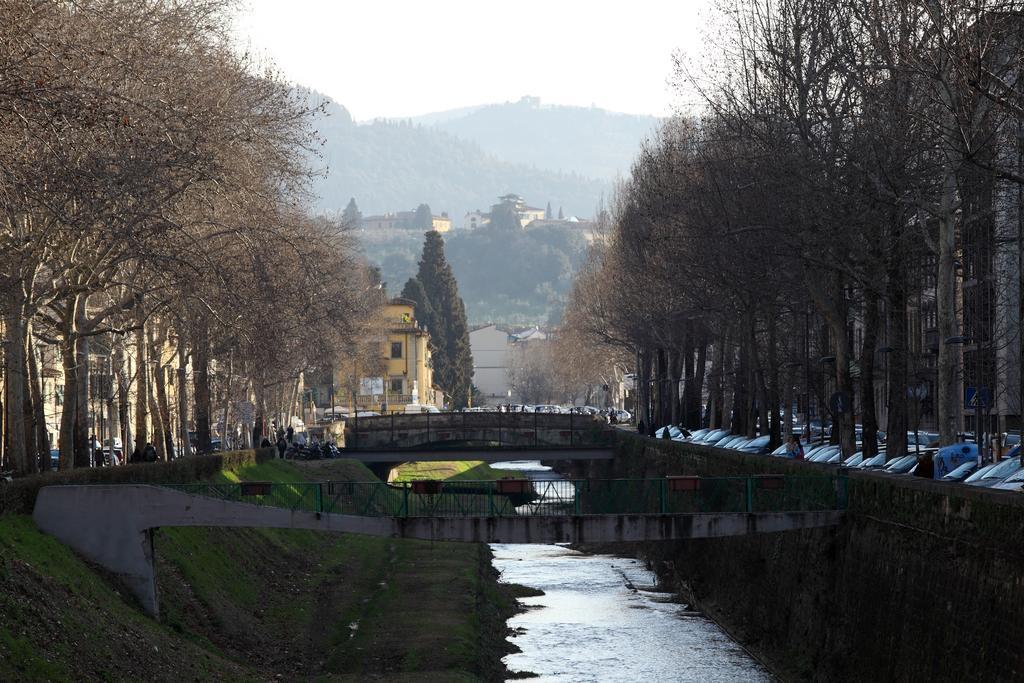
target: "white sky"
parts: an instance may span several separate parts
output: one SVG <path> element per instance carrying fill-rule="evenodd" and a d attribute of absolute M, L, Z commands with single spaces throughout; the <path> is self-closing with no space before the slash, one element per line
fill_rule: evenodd
<path fill-rule="evenodd" d="M 240 44 L 272 59 L 290 80 L 321 91 L 348 108 L 357 120 L 404 117 L 470 105 L 517 100 L 524 95 L 533 95 L 550 104 L 593 105 L 615 111 L 663 116 L 670 113 L 674 98 L 670 85 L 673 51 L 680 49 L 699 60 L 700 26 L 711 0 L 510 0 L 243 0 L 237 30 Z"/>

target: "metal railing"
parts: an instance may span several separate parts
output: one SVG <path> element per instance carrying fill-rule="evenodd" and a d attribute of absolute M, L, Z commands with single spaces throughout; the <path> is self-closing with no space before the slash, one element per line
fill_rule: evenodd
<path fill-rule="evenodd" d="M 186 493 L 301 511 L 365 516 L 428 517 L 564 516 L 615 514 L 672 514 L 784 512 L 846 509 L 848 480 L 841 474 L 828 476 L 679 477 L 652 479 L 617 479 L 541 480 L 509 479 L 493 481 L 420 481 L 392 484 L 377 482 L 346 482 L 206 484 L 163 485 Z"/>

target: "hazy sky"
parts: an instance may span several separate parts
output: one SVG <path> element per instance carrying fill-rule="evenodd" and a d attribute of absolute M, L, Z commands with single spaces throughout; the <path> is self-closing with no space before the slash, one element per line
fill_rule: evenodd
<path fill-rule="evenodd" d="M 409 116 L 469 105 L 516 100 L 525 95 L 539 96 L 544 102 L 599 107 L 622 112 L 666 115 L 671 108 L 672 51 L 700 52 L 699 24 L 710 0 L 590 0 L 518 0 L 502 2 L 487 0 L 244 0 L 237 28 L 240 41 L 274 60 L 290 80 L 315 88 L 347 107 L 356 119 Z"/>

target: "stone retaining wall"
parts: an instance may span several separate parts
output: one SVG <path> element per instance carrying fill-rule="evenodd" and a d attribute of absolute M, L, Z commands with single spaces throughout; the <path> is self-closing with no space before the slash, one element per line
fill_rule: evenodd
<path fill-rule="evenodd" d="M 849 511 L 843 524 L 833 529 L 814 529 L 759 536 L 645 544 L 640 551 L 677 590 L 710 615 L 787 680 L 912 681 L 1008 681 L 1024 679 L 1024 495 L 870 472 L 850 471 Z M 656 476 L 667 474 L 739 475 L 763 473 L 805 474 L 832 469 L 818 465 L 625 435 L 605 476 Z"/>

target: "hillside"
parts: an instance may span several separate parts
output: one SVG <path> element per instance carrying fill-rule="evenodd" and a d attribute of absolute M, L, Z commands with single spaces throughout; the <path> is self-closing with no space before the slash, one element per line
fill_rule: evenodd
<path fill-rule="evenodd" d="M 489 229 L 452 231 L 444 236 L 446 255 L 456 277 L 470 323 L 493 322 L 528 324 L 546 324 L 558 321 L 571 286 L 573 274 L 582 262 L 586 252 L 586 240 L 572 229 L 554 226 L 510 233 Z M 367 257 L 380 266 L 390 294 L 398 294 L 407 279 L 415 274 L 423 243 L 423 234 L 413 230 L 396 230 L 383 233 L 362 233 L 361 237 Z"/>
<path fill-rule="evenodd" d="M 351 196 L 355 197 L 364 214 L 410 209 L 427 202 L 437 213 L 447 211 L 460 223 L 464 212 L 478 208 L 486 210 L 500 193 L 515 192 L 563 207 L 568 214 L 592 215 L 599 198 L 609 190 L 607 181 L 590 179 L 575 173 L 560 173 L 508 162 L 485 152 L 475 143 L 462 140 L 442 130 L 405 121 L 377 121 L 363 124 L 354 122 L 345 108 L 332 102 L 326 106 L 328 116 L 317 119 L 317 130 L 325 142 L 314 165 L 327 171 L 326 176 L 316 179 L 313 189 L 317 196 L 316 207 L 324 211 L 341 211 Z"/>
<path fill-rule="evenodd" d="M 508 162 L 529 165 L 547 171 L 574 173 L 593 178 L 612 180 L 618 175 L 626 175 L 641 143 L 658 125 L 658 118 L 616 113 L 597 108 L 542 105 L 537 98 L 524 97 L 520 101 L 431 114 L 413 119 L 413 123 L 422 123 L 466 141 L 475 142 L 487 153 Z M 582 211 L 586 215 L 593 214 L 589 208 Z"/>

